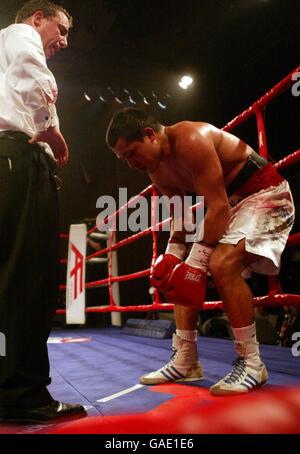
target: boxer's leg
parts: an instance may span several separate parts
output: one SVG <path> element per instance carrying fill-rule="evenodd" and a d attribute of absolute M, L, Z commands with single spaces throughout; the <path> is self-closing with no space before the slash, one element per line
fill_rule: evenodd
<path fill-rule="evenodd" d="M 241 276 L 242 271 L 252 262 L 256 260 L 254 255 L 248 253 L 245 249 L 245 240 L 241 240 L 236 246 L 228 244 L 220 244 L 215 250 L 211 258 L 210 265 L 210 270 L 223 302 L 231 323 L 233 332 L 235 339 L 235 346 L 238 357 L 231 372 L 226 377 L 211 388 L 210 392 L 215 395 L 222 395 L 249 392 L 249 390 L 262 385 L 267 381 L 268 375 L 265 366 L 260 359 L 259 346 L 256 337 L 256 330 L 254 321 L 253 296 L 249 287 L 245 281 Z"/>
<path fill-rule="evenodd" d="M 195 381 L 203 378 L 203 372 L 201 363 L 198 361 L 197 342 L 197 324 L 199 312 L 198 309 L 192 309 L 183 306 L 175 305 L 176 334 L 173 335 L 173 340 L 172 347 L 173 353 L 170 361 L 160 369 L 145 375 L 140 378 L 140 383 L 150 385 L 160 384 L 162 383 L 178 381 Z"/>

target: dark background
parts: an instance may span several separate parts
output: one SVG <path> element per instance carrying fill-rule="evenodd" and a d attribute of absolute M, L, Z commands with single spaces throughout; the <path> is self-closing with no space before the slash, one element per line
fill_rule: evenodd
<path fill-rule="evenodd" d="M 96 199 L 103 194 L 117 197 L 119 187 L 127 187 L 129 196 L 136 194 L 150 182 L 146 175 L 130 170 L 107 150 L 104 139 L 108 121 L 115 110 L 129 104 L 127 90 L 140 108 L 144 106 L 142 93 L 150 104 L 147 108 L 158 116 L 162 123 L 167 124 L 183 120 L 199 120 L 210 122 L 221 127 L 246 108 L 295 68 L 299 65 L 300 0 L 159 0 L 63 0 L 59 2 L 74 16 L 74 27 L 69 36 L 69 48 L 61 51 L 49 65 L 55 76 L 59 87 L 58 109 L 62 130 L 70 147 L 70 164 L 59 173 L 64 183 L 60 192 L 61 210 L 61 231 L 67 231 L 69 224 L 97 216 Z M 269 106 L 266 115 L 267 135 L 270 154 L 275 161 L 299 148 L 299 117 L 300 97 L 293 97 L 290 90 Z M 148 239 L 119 252 L 120 274 L 147 268 L 151 255 L 151 245 Z M 122 284 L 123 304 L 142 304 L 149 302 L 147 280 L 137 280 L 134 285 Z M 0 0 L 0 28 L 12 23 L 16 11 L 25 1 Z M 255 119 L 233 132 L 257 148 Z M 183 91 L 176 84 L 186 71 L 194 77 L 194 86 L 188 91 Z M 295 168 L 289 175 L 297 206 L 299 204 L 299 182 Z M 294 277 L 283 278 L 288 291 L 294 291 Z M 287 269 L 295 269 L 300 263 L 287 257 Z M 84 91 L 92 98 L 90 103 L 83 96 Z M 166 105 L 166 109 L 160 109 L 157 100 Z M 297 221 L 295 231 L 299 231 L 299 219 Z M 122 101 L 122 105 L 116 101 L 115 96 Z M 99 100 L 100 94 L 107 102 Z"/>

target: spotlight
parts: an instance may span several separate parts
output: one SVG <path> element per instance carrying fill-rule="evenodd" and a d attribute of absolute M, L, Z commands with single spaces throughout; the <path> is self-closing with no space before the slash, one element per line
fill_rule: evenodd
<path fill-rule="evenodd" d="M 163 102 L 158 101 L 158 103 L 157 103 L 161 109 L 166 109 L 167 106 L 162 103 Z"/>
<path fill-rule="evenodd" d="M 87 101 L 90 102 L 91 102 L 91 97 L 85 92 L 84 91 L 84 96 Z"/>
<path fill-rule="evenodd" d="M 133 99 L 130 95 L 129 98 L 128 97 L 130 103 L 133 104 L 137 104 L 137 102 L 133 100 Z"/>
<path fill-rule="evenodd" d="M 189 88 L 193 82 L 193 78 L 190 76 L 186 75 L 182 77 L 178 84 L 180 88 L 184 89 L 185 90 Z"/>

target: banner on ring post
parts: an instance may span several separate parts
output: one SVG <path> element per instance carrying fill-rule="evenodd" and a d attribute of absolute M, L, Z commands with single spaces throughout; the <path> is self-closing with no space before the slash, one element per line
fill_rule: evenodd
<path fill-rule="evenodd" d="M 67 324 L 85 324 L 86 320 L 85 311 L 85 273 L 86 251 L 86 246 L 87 228 L 85 224 L 70 225 L 68 256 L 66 291 L 66 320 Z"/>

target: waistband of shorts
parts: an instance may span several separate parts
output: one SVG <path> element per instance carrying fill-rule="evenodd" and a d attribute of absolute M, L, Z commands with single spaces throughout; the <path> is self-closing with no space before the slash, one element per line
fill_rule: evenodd
<path fill-rule="evenodd" d="M 247 197 L 262 190 L 267 189 L 272 186 L 277 186 L 285 180 L 272 163 L 268 163 L 268 164 L 264 166 L 255 172 L 235 193 L 237 195 L 243 198 Z"/>
<path fill-rule="evenodd" d="M 243 185 L 248 181 L 250 177 L 260 169 L 268 164 L 268 161 L 263 158 L 256 152 L 252 152 L 248 158 L 247 162 L 245 163 L 243 167 L 238 174 L 226 189 L 228 197 L 232 195 Z"/>

